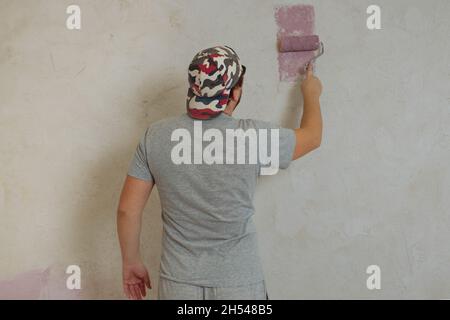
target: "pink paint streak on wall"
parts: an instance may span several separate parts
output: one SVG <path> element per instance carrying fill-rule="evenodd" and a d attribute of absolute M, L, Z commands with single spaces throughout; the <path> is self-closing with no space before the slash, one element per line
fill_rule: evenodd
<path fill-rule="evenodd" d="M 50 269 L 43 270 L 34 270 L 18 275 L 11 280 L 1 281 L 0 284 L 0 300 L 14 300 L 18 299 L 23 300 L 35 300 L 40 298 L 41 294 L 43 288 L 47 286 Z"/>
<path fill-rule="evenodd" d="M 13 279 L 0 281 L 0 300 L 45 300 L 49 299 L 54 300 L 64 299 L 71 300 L 81 299 L 80 290 L 69 290 L 66 286 L 66 281 L 67 275 L 62 269 L 59 273 L 49 267 L 49 268 L 42 270 L 33 270 L 16 275 Z"/>
<path fill-rule="evenodd" d="M 281 6 L 275 8 L 275 19 L 278 26 L 278 30 L 277 37 L 286 36 L 293 36 L 314 35 L 314 24 L 315 16 L 314 7 L 310 5 L 293 5 L 291 6 Z M 304 66 L 314 57 L 315 53 L 307 51 L 301 52 L 278 52 L 279 75 L 281 81 L 293 82 L 297 80 L 300 74 L 303 73 Z"/>

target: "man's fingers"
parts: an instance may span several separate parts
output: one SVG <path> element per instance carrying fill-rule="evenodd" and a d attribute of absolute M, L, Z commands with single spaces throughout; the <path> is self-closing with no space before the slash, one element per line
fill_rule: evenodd
<path fill-rule="evenodd" d="M 132 298 L 132 296 L 128 285 L 126 284 L 124 284 L 124 292 L 127 298 L 130 299 Z"/>
<path fill-rule="evenodd" d="M 140 300 L 141 300 L 141 296 L 140 292 L 139 285 L 135 285 L 137 284 L 133 285 L 132 284 L 132 288 L 134 295 L 135 299 Z"/>
<path fill-rule="evenodd" d="M 136 284 L 135 287 L 136 290 L 138 295 L 138 300 L 142 300 L 145 295 L 145 294 L 141 292 L 141 286 L 140 284 Z"/>
<path fill-rule="evenodd" d="M 308 63 L 307 70 L 307 78 L 309 78 L 313 76 L 313 63 L 309 62 L 311 63 Z"/>
<path fill-rule="evenodd" d="M 126 284 L 128 294 L 128 298 L 131 299 L 136 299 L 133 288 L 133 286 L 128 284 L 127 286 Z"/>
<path fill-rule="evenodd" d="M 144 282 L 141 282 L 139 285 L 140 292 L 143 297 L 147 296 L 146 295 L 146 291 Z"/>
<path fill-rule="evenodd" d="M 150 289 L 152 288 L 150 279 L 148 274 L 147 273 L 144 277 L 144 281 L 146 286 Z"/>

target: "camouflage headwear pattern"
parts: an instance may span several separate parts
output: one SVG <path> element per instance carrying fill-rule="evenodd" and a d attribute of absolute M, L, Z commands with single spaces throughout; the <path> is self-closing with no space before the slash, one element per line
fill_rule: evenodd
<path fill-rule="evenodd" d="M 205 120 L 213 118 L 219 115 L 226 107 L 231 89 L 236 85 L 243 73 L 244 69 L 236 52 L 228 46 L 217 46 L 211 48 L 205 49 L 197 53 L 189 66 L 188 75 L 189 86 L 186 103 L 187 112 L 192 118 Z"/>

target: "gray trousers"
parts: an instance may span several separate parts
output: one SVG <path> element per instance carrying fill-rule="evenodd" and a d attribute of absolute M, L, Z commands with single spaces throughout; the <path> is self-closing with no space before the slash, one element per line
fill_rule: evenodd
<path fill-rule="evenodd" d="M 158 294 L 157 299 L 160 300 L 269 300 L 265 282 L 265 280 L 255 283 L 247 285 L 232 287 L 209 287 L 197 286 L 173 281 L 159 277 Z"/>

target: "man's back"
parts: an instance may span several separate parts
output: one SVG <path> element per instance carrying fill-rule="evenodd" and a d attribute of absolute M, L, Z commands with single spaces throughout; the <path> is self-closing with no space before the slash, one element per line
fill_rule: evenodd
<path fill-rule="evenodd" d="M 140 234 L 142 213 L 153 187 L 157 186 L 161 200 L 163 224 L 163 242 L 158 299 L 266 299 L 268 295 L 258 250 L 256 232 L 252 217 L 254 210 L 252 201 L 258 175 L 274 174 L 281 168 L 286 168 L 291 161 L 299 158 L 320 146 L 322 133 L 322 123 L 319 99 L 322 89 L 320 81 L 312 74 L 312 63 L 308 64 L 307 72 L 301 86 L 304 99 L 302 116 L 299 127 L 292 129 L 282 128 L 263 121 L 234 119 L 231 115 L 241 100 L 244 77 L 246 70 L 235 51 L 230 46 L 216 46 L 202 50 L 195 55 L 188 67 L 188 89 L 186 99 L 186 114 L 154 123 L 147 129 L 138 146 L 128 171 L 122 191 L 118 208 L 118 231 L 123 263 L 123 287 L 127 297 L 140 300 L 145 294 L 146 287 L 151 288 L 150 276 L 140 255 Z"/>
<path fill-rule="evenodd" d="M 156 122 L 149 127 L 142 138 L 128 172 L 130 176 L 154 182 L 157 186 L 161 201 L 163 225 L 163 245 L 160 275 L 165 278 L 186 283 L 205 286 L 233 286 L 258 282 L 264 278 L 258 251 L 256 231 L 252 216 L 254 212 L 253 197 L 257 179 L 261 169 L 261 163 L 258 152 L 257 162 L 251 160 L 251 135 L 247 136 L 246 143 L 240 147 L 237 138 L 230 151 L 227 131 L 242 132 L 255 131 L 258 138 L 259 129 L 275 129 L 279 135 L 279 168 L 286 168 L 290 163 L 295 145 L 295 135 L 293 130 L 279 127 L 263 121 L 236 119 L 226 114 L 222 113 L 215 118 L 208 120 L 194 120 L 186 114 Z M 239 162 L 238 152 L 245 152 L 245 163 Z M 222 135 L 209 136 L 210 128 Z M 271 131 L 264 132 L 270 142 Z M 220 136 L 224 137 L 222 141 L 216 141 Z M 217 148 L 211 151 L 213 145 Z"/>

